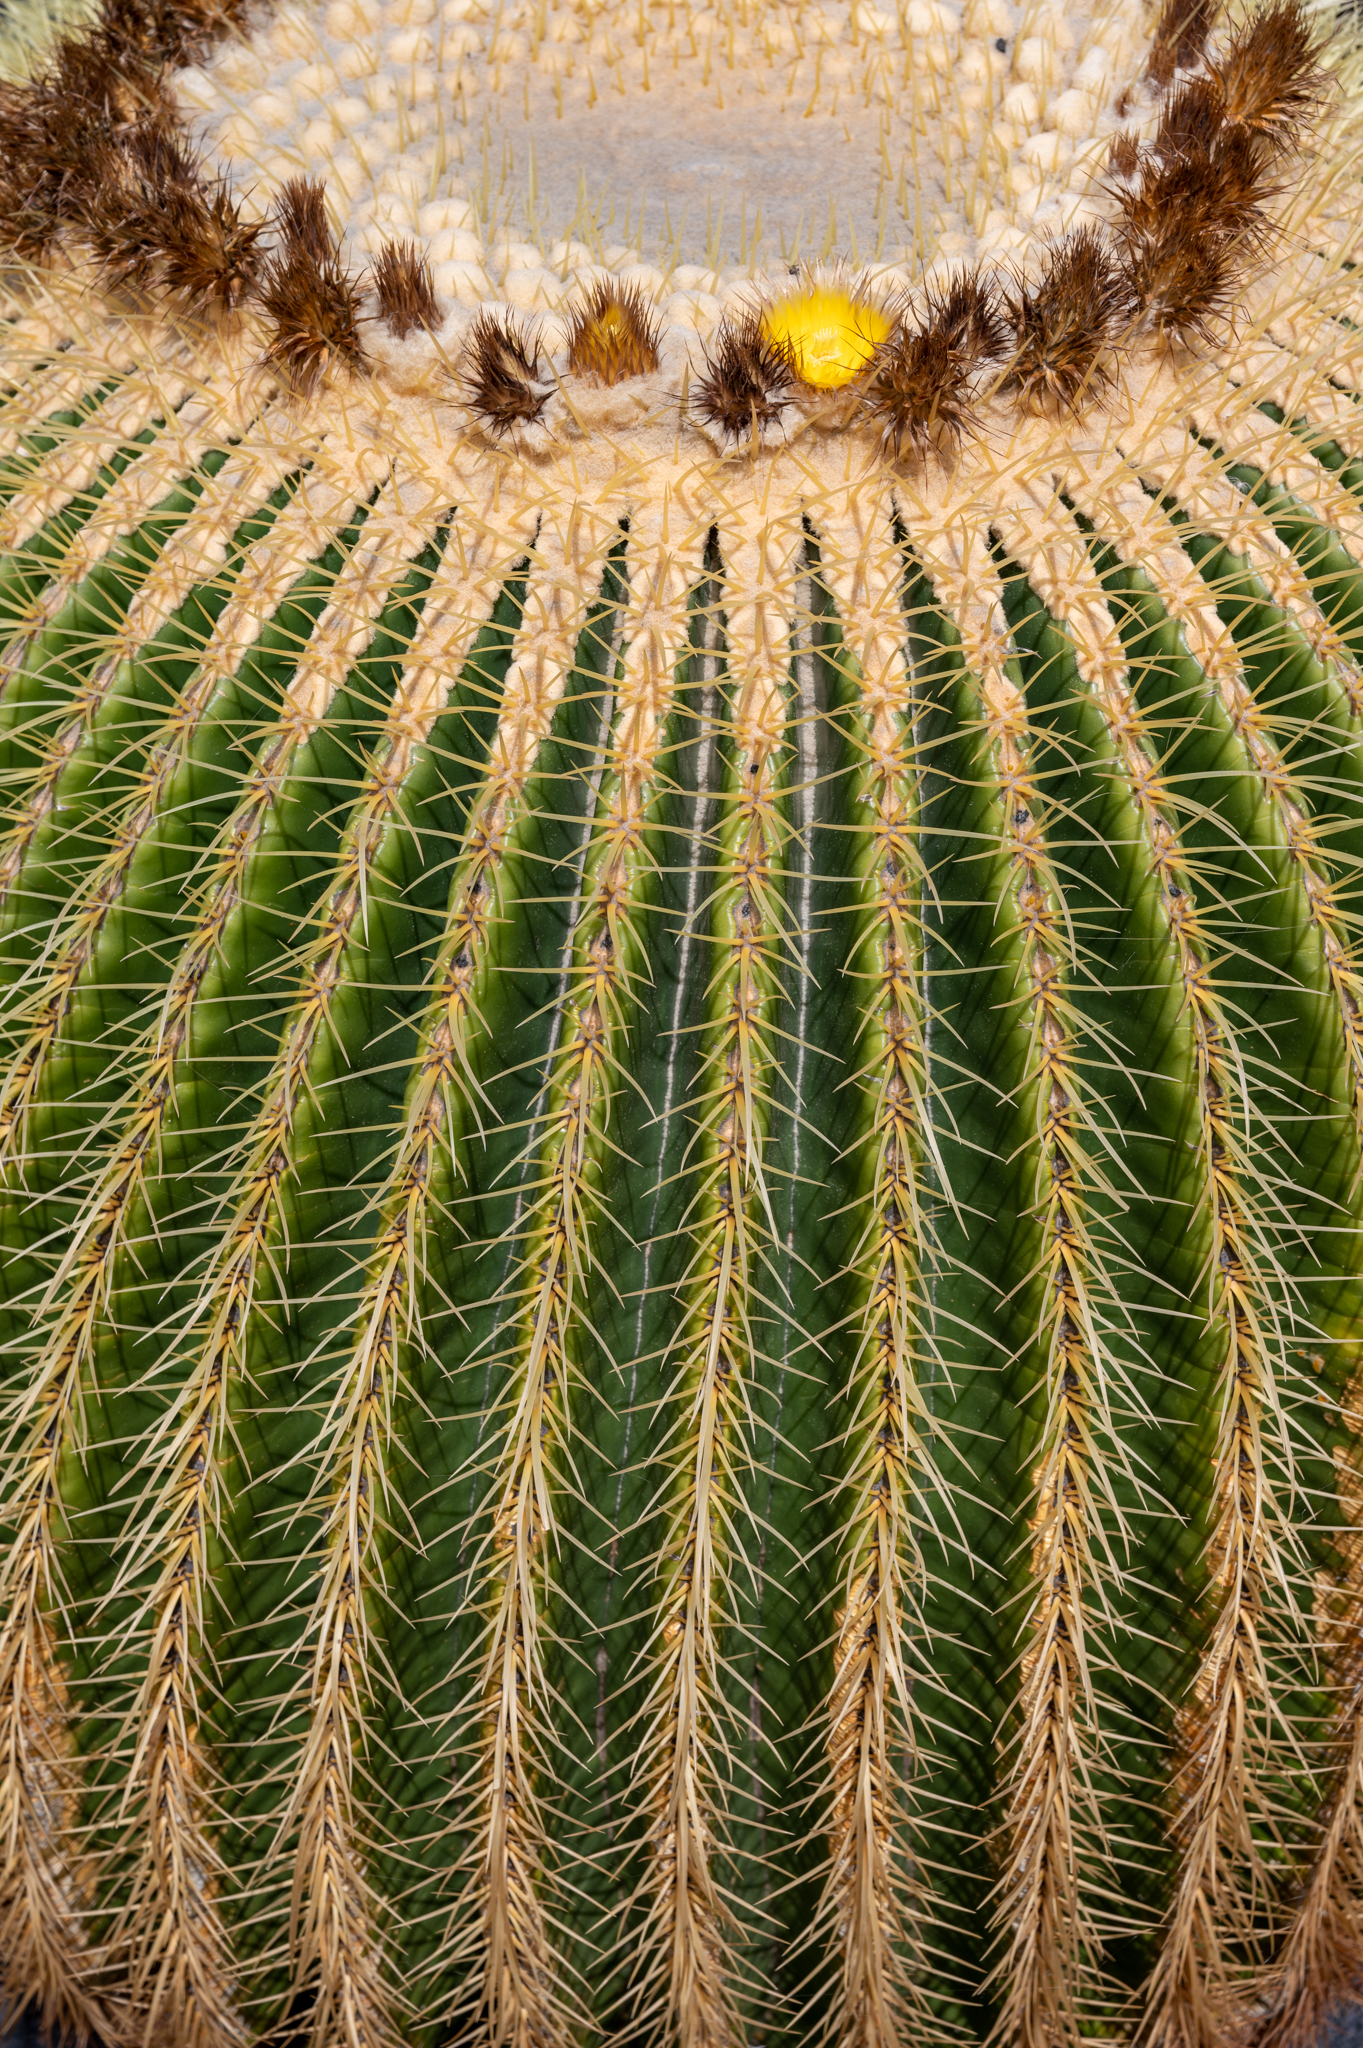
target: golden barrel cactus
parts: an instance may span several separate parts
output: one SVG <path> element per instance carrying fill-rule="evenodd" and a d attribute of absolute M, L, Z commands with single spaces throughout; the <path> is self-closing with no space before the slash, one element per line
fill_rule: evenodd
<path fill-rule="evenodd" d="M 10 46 L 0 97 L 0 1245 L 0 1984 L 11 2009 L 108 2048 L 587 2048 L 918 2048 L 920 2044 L 1303 2048 L 1363 1968 L 1363 177 L 1350 35 L 1292 0 L 1220 15 L 1209 0 L 902 0 L 295 0 L 107 0 Z"/>

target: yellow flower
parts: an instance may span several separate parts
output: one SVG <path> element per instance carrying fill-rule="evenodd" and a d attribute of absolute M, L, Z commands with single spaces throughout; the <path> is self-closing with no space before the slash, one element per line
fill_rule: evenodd
<path fill-rule="evenodd" d="M 888 338 L 892 324 L 880 309 L 836 289 L 812 285 L 775 302 L 762 314 L 762 337 L 788 360 L 804 382 L 819 389 L 837 390 L 851 383 L 868 367 L 878 346 Z"/>

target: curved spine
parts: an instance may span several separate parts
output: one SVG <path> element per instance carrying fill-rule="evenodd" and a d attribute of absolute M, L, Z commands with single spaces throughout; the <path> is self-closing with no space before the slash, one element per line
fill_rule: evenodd
<path fill-rule="evenodd" d="M 711 911 L 715 966 L 709 990 L 705 1091 L 696 1105 L 702 1175 L 688 1226 L 694 1249 L 678 1368 L 667 1398 L 679 1413 L 675 1444 L 665 1454 L 674 1475 L 636 1777 L 649 1823 L 646 1911 L 632 1987 L 639 2016 L 654 2038 L 677 2041 L 679 2048 L 729 2048 L 741 2038 L 729 1917 L 716 1867 L 723 1835 L 725 1733 L 720 1677 L 725 1598 L 754 1425 L 749 1393 L 753 1298 L 764 1247 L 774 1236 L 764 1157 L 777 1004 L 776 957 L 784 936 L 779 891 L 781 835 L 776 776 L 784 734 L 790 612 L 802 546 L 797 525 L 772 519 L 756 493 L 751 530 L 730 506 L 720 528 L 734 763 L 718 838 L 724 853 Z"/>
<path fill-rule="evenodd" d="M 1254 1801 L 1252 1728 L 1271 1713 L 1272 1691 L 1263 1638 L 1267 1594 L 1285 1584 L 1282 1538 L 1287 1519 L 1276 1497 L 1265 1436 L 1278 1439 L 1285 1464 L 1289 1455 L 1272 1355 L 1276 1338 L 1245 1181 L 1254 1175 L 1235 1111 L 1240 1095 L 1233 1038 L 1225 1022 L 1209 963 L 1215 954 L 1197 908 L 1185 853 L 1169 816 L 1170 802 L 1138 706 L 1115 670 L 1095 693 L 1125 768 L 1176 957 L 1193 1042 L 1205 1208 L 1212 1239 L 1209 1286 L 1212 1326 L 1225 1333 L 1214 1476 L 1217 1515 L 1210 1546 L 1217 1611 L 1182 1725 L 1184 1790 L 1176 1828 L 1181 1854 L 1172 1910 L 1147 1991 L 1142 2040 L 1154 2048 L 1215 2048 L 1230 1992 L 1228 1945 L 1250 1937 L 1255 1898 L 1264 1878 L 1249 1816 Z M 1065 581 L 1078 596 L 1066 606 L 1074 617 L 1102 618 L 1105 602 L 1075 531 L 1061 575 L 1039 587 L 1050 600 Z M 1209 683 L 1233 688 L 1242 672 L 1232 643 L 1209 639 Z M 1091 502 L 1101 530 L 1115 522 L 1098 493 Z M 1197 615 L 1169 605 L 1181 622 Z"/>
<path fill-rule="evenodd" d="M 1103 1945 L 1094 1903 L 1104 1887 L 1106 1830 L 1092 1775 L 1102 1743 L 1092 1673 L 1091 1623 L 1110 1618 L 1102 1584 L 1104 1502 L 1119 1527 L 1120 1514 L 1102 1453 L 1117 1444 L 1111 1401 L 1118 1369 L 1101 1328 L 1112 1294 L 1084 1212 L 1097 1175 L 1083 1140 L 1088 1124 L 1076 1059 L 1073 1003 L 1066 985 L 1072 950 L 1031 764 L 1026 699 L 1007 669 L 1011 648 L 996 569 L 951 532 L 925 528 L 920 514 L 909 529 L 938 593 L 957 621 L 968 673 L 978 681 L 984 729 L 993 763 L 1030 1026 L 1037 1105 L 1041 1300 L 1037 1336 L 1045 1357 L 1045 1417 L 1035 1454 L 1036 1504 L 1030 1525 L 1030 1605 L 1022 1627 L 1019 1727 L 1007 1780 L 1008 1861 L 998 1886 L 994 1925 L 1007 1947 L 995 1968 L 1002 1995 L 993 2038 L 1031 2048 L 1084 2038 L 1086 2006 L 1097 1987 Z"/>
<path fill-rule="evenodd" d="M 1148 562 L 1141 545 L 1147 534 L 1157 544 L 1161 592 L 1166 606 L 1184 628 L 1191 650 L 1221 700 L 1234 729 L 1245 746 L 1266 798 L 1275 808 L 1286 845 L 1301 880 L 1308 918 L 1320 938 L 1325 966 L 1336 1001 L 1350 1067 L 1352 1106 L 1358 1128 L 1363 1134 L 1363 981 L 1349 936 L 1349 918 L 1342 908 L 1303 795 L 1297 790 L 1245 678 L 1243 664 L 1233 642 L 1217 618 L 1211 596 L 1168 521 L 1142 494 L 1122 498 L 1114 542 L 1126 561 Z M 1110 532 L 1114 509 L 1105 488 L 1111 478 L 1096 486 L 1089 480 L 1080 500 Z M 1351 662 L 1344 667 L 1345 687 L 1356 673 Z M 1137 516 L 1129 523 L 1119 515 L 1130 510 Z M 1047 519 L 1054 522 L 1054 508 L 1047 508 Z M 1351 690 L 1351 709 L 1358 709 Z"/>
<path fill-rule="evenodd" d="M 540 1642 L 549 1546 L 556 1536 L 554 1452 L 571 1434 L 572 1330 L 580 1316 L 579 1293 L 594 1262 L 591 1190 L 597 1154 L 609 1121 L 639 939 L 632 929 L 638 885 L 648 870 L 643 849 L 644 822 L 656 789 L 659 749 L 673 691 L 673 671 L 686 635 L 689 551 L 668 541 L 666 516 L 659 532 L 647 519 L 630 530 L 631 573 L 614 737 L 587 854 L 565 1011 L 572 1024 L 555 1062 L 539 1155 L 541 1191 L 524 1223 L 522 1335 L 512 1367 L 512 1406 L 491 1537 L 493 1619 L 483 1655 L 480 1777 L 482 2006 L 490 2041 L 532 2048 L 567 2038 L 567 2014 L 558 1989 L 543 1891 L 553 1880 L 547 1869 L 535 1787 L 536 1761 L 547 1748 Z"/>
<path fill-rule="evenodd" d="M 49 336 L 35 336 L 36 361 L 28 378 L 19 382 L 0 401 L 0 460 L 17 450 L 25 438 L 58 414 L 72 409 L 109 377 L 126 378 L 141 358 L 139 341 L 124 327 L 109 334 L 107 353 L 102 348 L 98 355 L 83 353 L 76 338 L 54 358 Z"/>
<path fill-rule="evenodd" d="M 111 478 L 89 515 L 62 547 L 39 602 L 44 616 L 50 619 L 59 600 L 52 592 L 67 593 L 107 554 L 116 541 L 137 531 L 154 511 L 157 503 L 194 470 L 207 452 L 239 438 L 258 419 L 271 390 L 262 380 L 244 373 L 234 379 L 223 396 L 191 384 L 189 400 L 170 412 L 151 444 L 133 454 L 123 469 Z M 3 514 L 4 546 L 15 552 L 40 528 L 52 508 L 44 503 L 41 472 L 10 499 Z M 31 632 L 36 618 L 26 613 L 20 631 Z"/>
<path fill-rule="evenodd" d="M 891 531 L 893 508 L 882 491 L 867 491 L 816 512 L 823 576 L 837 605 L 845 649 L 857 667 L 862 758 L 857 789 L 870 821 L 865 862 L 870 923 L 851 964 L 870 987 L 869 1051 L 857 1080 L 875 1105 L 869 1136 L 876 1164 L 867 1218 L 856 1260 L 867 1281 L 847 1388 L 850 1515 L 840 1554 L 841 1598 L 825 1739 L 830 1864 L 817 1921 L 837 1945 L 836 1986 L 823 2037 L 837 2048 L 897 2048 L 908 2026 L 929 2040 L 938 2030 L 914 1966 L 922 1957 L 925 1880 L 915 1867 L 911 1776 L 920 1766 L 921 1715 L 912 1698 L 923 1642 L 921 1604 L 928 1576 L 916 1528 L 930 1516 L 924 1497 L 937 1480 L 928 1440 L 934 1427 L 919 1384 L 919 1369 L 929 1344 L 922 1264 L 932 1250 L 923 1199 L 923 1162 L 932 1152 L 922 991 L 921 864 L 917 849 L 917 768 L 912 729 L 912 686 L 903 646 L 902 561 Z"/>
<path fill-rule="evenodd" d="M 1319 660 L 1342 671 L 1354 708 L 1363 705 L 1363 689 L 1356 664 L 1337 629 L 1324 617 L 1293 554 L 1279 538 L 1268 516 L 1234 483 L 1211 452 L 1187 436 L 1168 431 L 1147 436 L 1140 445 L 1138 468 L 1174 490 L 1179 503 L 1202 528 L 1242 555 L 1265 586 L 1274 602 L 1287 613 Z"/>
<path fill-rule="evenodd" d="M 86 490 L 119 447 L 134 440 L 159 417 L 169 422 L 195 387 L 193 374 L 182 356 L 157 364 L 152 374 L 129 379 L 72 427 L 64 431 L 56 444 L 25 478 L 22 490 L 0 511 L 0 551 L 11 553 L 22 547 L 56 511 Z"/>

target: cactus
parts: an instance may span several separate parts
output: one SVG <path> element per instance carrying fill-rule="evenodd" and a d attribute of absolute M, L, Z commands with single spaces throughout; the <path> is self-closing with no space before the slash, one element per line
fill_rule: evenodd
<path fill-rule="evenodd" d="M 1285 0 L 1231 23 L 1191 0 L 1152 16 L 913 0 L 908 8 L 549 6 L 354 0 L 262 21 L 231 0 L 105 0 L 93 18 L 47 32 L 0 91 L 0 766 L 0 1988 L 55 2034 L 149 2048 L 782 2044 L 1301 2048 L 1363 1977 L 1363 964 L 1363 371 L 1354 46 Z M 658 133 L 728 95 L 767 152 L 791 109 L 916 167 L 878 190 L 876 257 L 774 270 L 760 234 L 728 270 L 606 246 L 581 202 L 574 241 L 495 244 L 512 217 L 490 174 L 449 168 L 483 117 L 550 93 L 585 136 L 606 78 L 656 95 Z"/>

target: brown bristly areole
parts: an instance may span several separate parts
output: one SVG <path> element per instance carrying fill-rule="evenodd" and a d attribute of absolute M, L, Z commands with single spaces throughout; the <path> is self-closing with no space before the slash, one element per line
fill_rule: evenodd
<path fill-rule="evenodd" d="M 259 300 L 274 329 L 265 359 L 277 367 L 304 398 L 315 394 L 328 370 L 338 364 L 354 372 L 365 369 L 367 361 L 359 330 L 361 297 L 359 280 L 344 268 L 326 214 L 322 181 L 301 177 L 286 181 L 277 200 L 276 223 L 279 245 L 264 269 Z"/>
<path fill-rule="evenodd" d="M 372 283 L 381 317 L 392 334 L 400 340 L 415 330 L 433 330 L 441 324 L 441 310 L 435 293 L 428 260 L 412 241 L 386 239 L 373 266 Z"/>
<path fill-rule="evenodd" d="M 652 374 L 659 366 L 660 319 L 636 284 L 619 287 L 603 279 L 592 287 L 583 303 L 573 308 L 567 344 L 568 366 L 572 373 L 608 388 L 630 378 Z"/>
<path fill-rule="evenodd" d="M 691 385 L 690 403 L 696 416 L 738 446 L 781 426 L 795 379 L 789 361 L 769 344 L 762 333 L 760 314 L 749 311 L 723 320 L 706 353 L 705 371 Z"/>
<path fill-rule="evenodd" d="M 972 400 L 988 368 L 1002 356 L 1006 346 L 1001 304 L 993 281 L 978 270 L 927 286 L 918 303 L 901 307 L 891 336 L 877 351 L 860 410 L 861 419 L 880 433 L 886 457 L 894 461 L 927 460 L 934 450 L 949 451 L 973 423 Z"/>
<path fill-rule="evenodd" d="M 506 313 L 481 311 L 476 318 L 467 338 L 459 366 L 460 381 L 468 404 L 478 423 L 495 439 L 540 419 L 553 389 L 542 360 L 538 330 Z"/>
<path fill-rule="evenodd" d="M 1129 325 L 1132 312 L 1130 283 L 1097 229 L 1088 224 L 1063 236 L 1047 253 L 1039 280 L 1034 284 L 1021 283 L 1006 295 L 1006 309 L 1015 339 L 1004 370 L 1005 382 L 1027 410 L 1075 411 L 1083 401 L 1099 398 L 1112 381 L 1111 351 Z"/>
<path fill-rule="evenodd" d="M 1146 74 L 1157 87 L 1168 86 L 1176 70 L 1191 68 L 1202 59 L 1218 10 L 1217 0 L 1166 0 L 1154 28 Z"/>
<path fill-rule="evenodd" d="M 1213 60 L 1207 69 L 1222 98 L 1226 120 L 1260 135 L 1273 147 L 1293 147 L 1301 126 L 1315 113 L 1327 89 L 1328 77 L 1321 64 L 1322 37 L 1297 0 L 1275 0 L 1232 39 L 1225 53 Z"/>
<path fill-rule="evenodd" d="M 260 283 L 264 258 L 260 245 L 264 224 L 245 222 L 222 181 L 206 185 L 200 165 L 162 109 L 145 114 L 124 136 L 105 142 L 92 152 L 86 195 L 81 208 L 81 230 L 112 286 L 159 292 L 169 305 L 191 315 L 230 314 Z"/>

